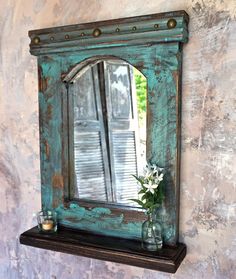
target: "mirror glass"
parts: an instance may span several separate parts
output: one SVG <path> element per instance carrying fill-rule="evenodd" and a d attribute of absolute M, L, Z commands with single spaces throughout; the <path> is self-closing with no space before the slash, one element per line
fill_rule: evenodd
<path fill-rule="evenodd" d="M 78 73 L 74 83 L 69 87 L 69 95 L 72 96 L 73 115 L 71 118 L 72 123 L 73 157 L 74 164 L 73 183 L 74 184 L 73 197 L 77 199 L 89 200 L 127 205 L 132 206 L 134 203 L 129 199 L 137 198 L 138 188 L 137 182 L 132 175 L 141 175 L 146 162 L 146 111 L 147 97 L 146 99 L 147 85 L 146 78 L 137 69 L 125 62 L 120 60 L 105 60 L 94 65 L 88 66 L 79 73 Z"/>

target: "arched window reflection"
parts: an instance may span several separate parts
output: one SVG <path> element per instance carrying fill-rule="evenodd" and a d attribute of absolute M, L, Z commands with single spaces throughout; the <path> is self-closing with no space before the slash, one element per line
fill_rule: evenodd
<path fill-rule="evenodd" d="M 76 80 L 74 84 L 69 86 L 69 94 L 73 108 L 71 122 L 73 142 L 73 155 L 74 167 L 73 180 L 75 185 L 74 198 L 132 205 L 130 199 L 137 198 L 138 186 L 132 174 L 140 175 L 146 162 L 146 78 L 136 69 L 124 61 L 118 60 L 107 60 L 86 69 Z"/>

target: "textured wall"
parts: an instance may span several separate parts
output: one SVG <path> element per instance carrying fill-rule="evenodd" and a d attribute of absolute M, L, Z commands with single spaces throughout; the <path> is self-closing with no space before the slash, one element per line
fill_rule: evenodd
<path fill-rule="evenodd" d="M 0 278 L 40 278 L 44 279 L 91 278 L 135 279 L 178 278 L 236 278 L 236 243 L 235 232 L 236 222 L 235 218 L 236 212 L 236 132 L 235 128 L 236 118 L 236 31 L 236 0 L 188 0 L 134 0 L 89 0 L 6 0 L 0 2 L 0 24 L 1 28 L 0 45 L 0 193 L 1 197 L 0 208 Z M 38 131 L 38 114 L 36 58 L 29 55 L 27 31 L 32 29 L 99 20 L 184 9 L 190 14 L 190 41 L 184 49 L 183 92 L 183 126 L 181 186 L 180 239 L 188 245 L 188 255 L 176 274 L 172 275 L 128 266 L 46 251 L 19 245 L 18 238 L 20 233 L 34 225 L 33 212 L 40 210 L 40 193 Z"/>

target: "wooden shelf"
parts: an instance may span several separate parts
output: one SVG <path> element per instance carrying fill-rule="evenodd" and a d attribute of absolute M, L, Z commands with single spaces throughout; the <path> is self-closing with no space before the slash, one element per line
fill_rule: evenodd
<path fill-rule="evenodd" d="M 165 246 L 160 250 L 156 252 L 152 252 L 143 250 L 140 242 L 126 239 L 97 235 L 82 231 L 72 230 L 65 228 L 60 228 L 56 234 L 47 234 L 40 232 L 37 227 L 35 227 L 21 234 L 19 243 L 39 248 L 45 249 L 92 258 L 132 265 L 149 269 L 152 269 L 166 272 L 175 273 L 186 254 L 186 246 L 179 242 L 176 247 Z"/>

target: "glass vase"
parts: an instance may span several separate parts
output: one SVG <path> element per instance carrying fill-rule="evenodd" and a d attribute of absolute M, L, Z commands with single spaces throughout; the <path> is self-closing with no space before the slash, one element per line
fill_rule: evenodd
<path fill-rule="evenodd" d="M 155 251 L 162 248 L 163 244 L 162 235 L 162 229 L 161 225 L 156 219 L 153 213 L 147 213 L 147 219 L 142 225 L 142 246 L 145 250 L 154 251 Z"/>

